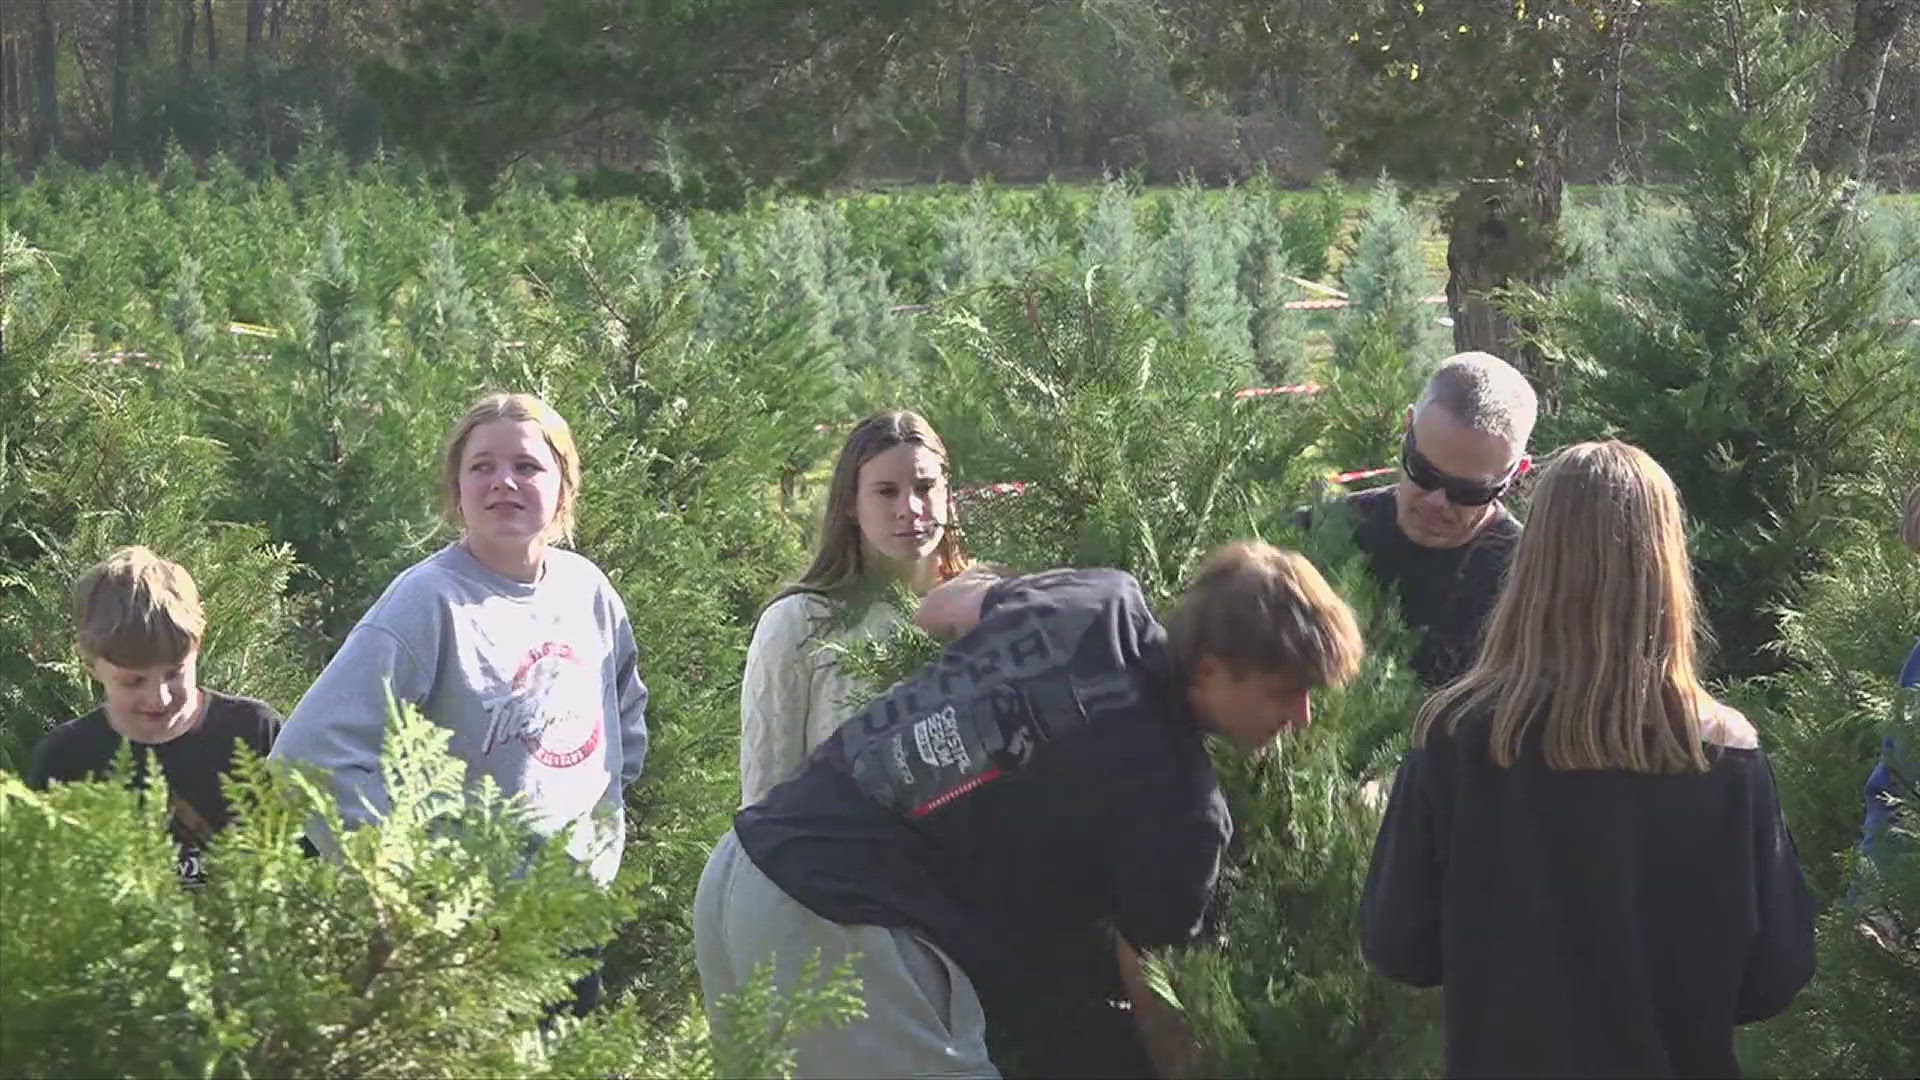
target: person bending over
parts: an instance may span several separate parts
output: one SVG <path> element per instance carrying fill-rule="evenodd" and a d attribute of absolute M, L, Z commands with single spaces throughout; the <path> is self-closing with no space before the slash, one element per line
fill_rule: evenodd
<path fill-rule="evenodd" d="M 935 659 L 856 713 L 815 750 L 802 772 L 738 814 L 709 860 L 694 900 L 696 958 L 708 1009 L 743 986 L 758 965 L 771 963 L 776 987 L 787 991 L 816 951 L 827 971 L 850 954 L 863 985 L 867 1016 L 851 1024 L 803 1035 L 795 1049 L 800 1076 L 996 1075 L 987 1044 L 988 1025 L 1015 1032 L 1014 1042 L 1048 1033 L 1021 1031 L 1051 982 L 1026 945 L 1108 919 L 1118 933 L 1130 998 L 1152 1012 L 1131 949 L 1188 941 L 1201 927 L 1231 825 L 1204 743 L 1209 734 L 1256 753 L 1281 732 L 1310 722 L 1309 691 L 1352 678 L 1362 651 L 1352 613 L 1302 555 L 1245 541 L 1213 553 L 1162 626 L 1150 612 L 1135 579 L 1114 569 L 1068 569 L 1000 580 L 972 571 L 929 593 L 915 618 L 929 632 L 958 635 Z"/>

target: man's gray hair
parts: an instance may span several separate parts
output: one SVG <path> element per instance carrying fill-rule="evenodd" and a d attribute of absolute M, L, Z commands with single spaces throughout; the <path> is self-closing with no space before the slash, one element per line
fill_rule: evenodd
<path fill-rule="evenodd" d="M 1440 406 L 1473 429 L 1505 438 L 1517 453 L 1523 451 L 1537 419 L 1538 405 L 1536 393 L 1523 374 L 1507 362 L 1486 352 L 1460 352 L 1442 362 L 1430 376 L 1415 407 L 1416 412 L 1431 404 Z"/>

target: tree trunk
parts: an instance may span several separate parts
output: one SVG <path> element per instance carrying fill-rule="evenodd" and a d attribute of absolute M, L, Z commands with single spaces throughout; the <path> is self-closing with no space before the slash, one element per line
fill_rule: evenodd
<path fill-rule="evenodd" d="M 129 68 L 132 62 L 132 37 L 135 2 L 131 0 L 116 0 L 113 31 L 114 37 L 110 131 L 112 143 L 116 153 L 120 152 L 128 130 L 129 120 Z"/>
<path fill-rule="evenodd" d="M 191 78 L 193 67 L 194 35 L 196 19 L 196 11 L 194 0 L 180 0 L 179 7 L 181 18 L 179 41 L 179 70 L 183 82 Z"/>
<path fill-rule="evenodd" d="M 14 41 L 11 37 L 0 35 L 0 126 L 12 127 L 18 124 L 21 116 L 16 81 L 19 75 L 20 57 Z"/>
<path fill-rule="evenodd" d="M 970 48 L 962 48 L 958 56 L 957 101 L 954 120 L 955 160 L 964 180 L 971 180 L 974 172 L 971 151 L 971 97 L 972 53 Z"/>
<path fill-rule="evenodd" d="M 1539 385 L 1546 374 L 1538 350 L 1523 343 L 1523 330 L 1486 295 L 1507 285 L 1545 286 L 1557 271 L 1557 238 L 1564 183 L 1556 164 L 1513 182 L 1469 181 L 1461 187 L 1447 215 L 1449 228 L 1447 302 L 1453 322 L 1454 345 L 1457 351 L 1486 351 L 1509 361 Z"/>
<path fill-rule="evenodd" d="M 217 72 L 217 61 L 216 26 L 213 13 L 212 0 L 204 0 L 204 15 L 209 75 Z"/>
<path fill-rule="evenodd" d="M 310 55 L 316 58 L 320 67 L 321 85 L 323 89 L 323 101 L 331 102 L 334 85 L 334 57 L 331 38 L 331 0 L 308 0 L 314 7 L 314 31 Z"/>
<path fill-rule="evenodd" d="M 132 39 L 133 51 L 143 59 L 149 55 L 150 39 L 150 0 L 130 0 L 132 19 Z"/>
<path fill-rule="evenodd" d="M 277 56 L 281 37 L 281 31 L 287 0 L 275 0 L 269 12 L 267 39 L 269 49 Z"/>
<path fill-rule="evenodd" d="M 266 20 L 267 0 L 248 0 L 246 19 L 245 58 L 245 67 L 250 74 L 257 73 L 259 64 L 259 57 Z"/>
<path fill-rule="evenodd" d="M 1864 177 L 1881 86 L 1891 46 L 1914 7 L 1912 0 L 1859 0 L 1854 6 L 1854 27 L 1851 41 L 1842 58 L 1829 107 L 1816 123 L 1827 122 L 1824 138 L 1817 131 L 1812 139 L 1814 164 L 1825 173 L 1858 180 Z"/>
<path fill-rule="evenodd" d="M 86 54 L 82 47 L 80 34 L 76 33 L 73 38 L 72 43 L 76 69 L 80 75 L 83 87 L 93 108 L 94 129 L 102 119 L 109 119 L 109 111 L 107 102 L 102 100 L 88 63 Z"/>
<path fill-rule="evenodd" d="M 52 0 L 39 0 L 33 32 L 32 65 L 35 86 L 34 123 L 31 144 L 33 160 L 37 162 L 59 148 L 58 71 L 57 33 Z"/>

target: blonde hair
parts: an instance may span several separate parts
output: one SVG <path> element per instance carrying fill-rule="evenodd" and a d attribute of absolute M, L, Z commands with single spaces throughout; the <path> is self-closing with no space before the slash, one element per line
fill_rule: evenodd
<path fill-rule="evenodd" d="M 804 591 L 844 599 L 857 589 L 869 573 L 856 512 L 861 468 L 875 457 L 904 443 L 924 447 L 936 455 L 949 482 L 946 523 L 934 552 L 936 583 L 946 581 L 966 570 L 971 563 L 960 548 L 953 512 L 950 463 L 945 443 L 925 418 L 911 411 L 897 410 L 872 415 L 860 421 L 849 433 L 838 456 L 828 485 L 818 547 L 811 564 L 801 578 L 781 591 L 776 599 Z"/>
<path fill-rule="evenodd" d="M 207 624 L 196 585 L 185 569 L 140 545 L 119 548 L 80 576 L 72 588 L 72 613 L 78 650 L 89 660 L 100 659 L 121 667 L 134 668 L 178 664 L 199 647 Z"/>
<path fill-rule="evenodd" d="M 1171 656 L 1182 671 L 1192 672 L 1202 658 L 1210 656 L 1235 668 L 1287 673 L 1309 687 L 1346 684 L 1357 672 L 1364 652 L 1353 611 L 1304 556 L 1260 541 L 1240 541 L 1217 548 L 1204 562 L 1164 622 Z"/>
<path fill-rule="evenodd" d="M 1581 443 L 1567 448 L 1543 471 L 1508 583 L 1493 611 L 1477 661 L 1466 674 L 1431 697 L 1418 713 L 1412 741 L 1423 746 L 1433 724 L 1443 716 L 1453 732 L 1463 716 L 1491 710 L 1489 753 L 1503 767 L 1514 764 L 1530 726 L 1541 723 L 1545 761 L 1551 769 L 1621 769 L 1644 773 L 1670 773 L 1709 768 L 1702 740 L 1702 710 L 1710 700 L 1698 678 L 1699 629 L 1681 503 L 1669 475 L 1644 451 L 1619 441 Z"/>
<path fill-rule="evenodd" d="M 1909 493 L 1905 502 L 1902 536 L 1905 545 L 1916 554 L 1920 554 L 1920 484 L 1916 484 Z"/>
<path fill-rule="evenodd" d="M 460 470 L 468 437 L 479 425 L 498 420 L 533 423 L 540 429 L 561 471 L 561 488 L 555 515 L 543 538 L 548 541 L 571 542 L 575 527 L 575 509 L 580 481 L 580 459 L 568 422 L 539 397 L 522 393 L 493 393 L 477 399 L 447 434 L 441 458 L 440 491 L 443 517 L 456 529 L 465 528 L 460 505 Z"/>

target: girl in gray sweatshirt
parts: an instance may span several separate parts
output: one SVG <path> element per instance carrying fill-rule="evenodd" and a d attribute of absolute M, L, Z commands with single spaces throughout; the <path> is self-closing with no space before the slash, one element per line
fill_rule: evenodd
<path fill-rule="evenodd" d="M 350 827 L 382 815 L 388 806 L 379 768 L 388 691 L 452 732 L 449 751 L 466 763 L 469 786 L 491 776 L 504 793 L 526 799 L 537 835 L 550 836 L 579 821 L 568 850 L 604 885 L 617 873 L 624 840 L 623 789 L 641 773 L 648 741 L 644 717 L 647 692 L 638 675 L 635 640 L 623 602 L 600 568 L 574 552 L 550 546 L 571 533 L 579 476 L 578 456 L 567 423 L 545 403 L 529 395 L 495 394 L 477 401 L 450 433 L 442 459 L 442 495 L 464 535 L 400 574 L 351 632 L 289 719 L 270 757 L 318 766 L 329 772 L 343 818 Z"/>

